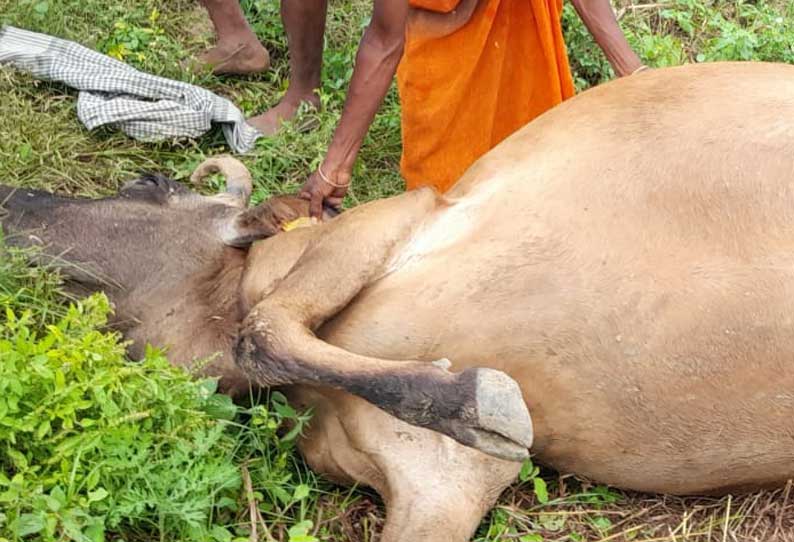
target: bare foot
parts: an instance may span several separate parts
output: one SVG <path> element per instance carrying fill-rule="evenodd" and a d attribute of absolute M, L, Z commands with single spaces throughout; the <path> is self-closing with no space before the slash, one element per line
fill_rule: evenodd
<path fill-rule="evenodd" d="M 258 40 L 254 39 L 241 43 L 219 43 L 214 47 L 208 50 L 199 57 L 200 62 L 213 68 L 213 73 L 217 75 L 226 74 L 246 75 L 258 73 L 266 70 L 270 64 L 270 57 L 268 51 Z"/>
<path fill-rule="evenodd" d="M 247 122 L 259 130 L 263 135 L 268 136 L 275 134 L 280 128 L 283 122 L 294 118 L 303 102 L 308 103 L 312 108 L 319 109 L 320 104 L 319 97 L 313 92 L 308 94 L 304 94 L 296 98 L 290 95 L 289 91 L 277 105 L 260 115 L 249 118 Z"/>

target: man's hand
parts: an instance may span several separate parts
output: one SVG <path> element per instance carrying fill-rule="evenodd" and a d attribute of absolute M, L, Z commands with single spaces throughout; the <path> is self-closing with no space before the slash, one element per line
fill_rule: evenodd
<path fill-rule="evenodd" d="M 339 211 L 350 184 L 350 174 L 345 172 L 334 172 L 329 175 L 321 165 L 316 172 L 311 174 L 299 192 L 299 197 L 309 200 L 310 204 L 309 208 L 310 216 L 322 221 L 323 211 L 323 203 Z"/>
<path fill-rule="evenodd" d="M 310 215 L 321 220 L 323 204 L 336 208 L 340 206 L 349 186 L 352 171 L 358 151 L 373 119 L 389 88 L 402 55 L 405 36 L 405 25 L 409 8 L 407 0 L 374 0 L 372 19 L 362 37 L 357 54 L 344 108 L 322 166 L 308 178 L 300 193 L 301 197 L 310 201 Z"/>

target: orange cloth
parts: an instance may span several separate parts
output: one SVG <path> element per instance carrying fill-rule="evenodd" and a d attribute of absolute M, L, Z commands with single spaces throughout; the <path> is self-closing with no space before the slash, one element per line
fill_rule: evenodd
<path fill-rule="evenodd" d="M 561 28 L 562 0 L 481 0 L 467 24 L 450 35 L 439 38 L 407 34 L 404 55 L 398 70 L 398 85 L 402 107 L 403 152 L 401 166 L 408 189 L 430 184 L 442 192 L 451 187 L 474 161 L 532 119 L 575 93 Z"/>

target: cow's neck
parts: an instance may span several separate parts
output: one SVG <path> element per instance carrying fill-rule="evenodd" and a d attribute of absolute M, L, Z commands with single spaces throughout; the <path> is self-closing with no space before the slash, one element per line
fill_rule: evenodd
<path fill-rule="evenodd" d="M 119 296 L 118 327 L 133 344 L 131 354 L 136 357 L 141 356 L 147 343 L 166 349 L 172 364 L 186 367 L 193 366 L 200 360 L 210 360 L 202 369 L 203 374 L 222 377 L 224 387 L 236 387 L 243 378 L 232 359 L 232 348 L 243 316 L 238 295 L 245 262 L 245 251 L 226 247 L 220 257 L 201 266 L 176 284 L 167 284 L 144 291 L 134 289 Z M 134 312 L 128 308 L 135 307 Z"/>

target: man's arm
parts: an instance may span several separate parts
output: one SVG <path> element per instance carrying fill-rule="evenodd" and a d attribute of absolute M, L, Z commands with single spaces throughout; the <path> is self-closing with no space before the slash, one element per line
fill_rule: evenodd
<path fill-rule="evenodd" d="M 363 140 L 375 115 L 383 100 L 395 75 L 403 50 L 405 38 L 405 27 L 409 8 L 407 0 L 375 0 L 372 19 L 360 42 L 343 112 L 325 158 L 319 170 L 311 175 L 301 191 L 301 196 L 311 200 L 311 214 L 315 217 L 321 217 L 323 200 L 334 207 L 340 205 L 349 184 L 354 163 Z"/>
<path fill-rule="evenodd" d="M 631 48 L 619 26 L 611 6 L 609 0 L 571 0 L 577 12 L 586 26 L 605 55 L 618 76 L 630 75 L 643 66 L 642 62 Z"/>

